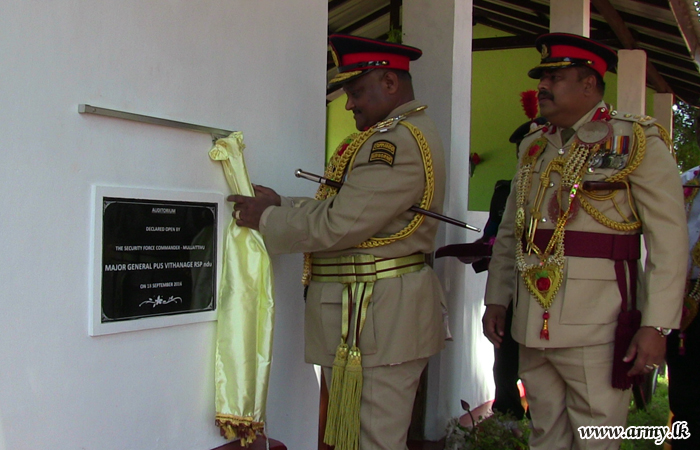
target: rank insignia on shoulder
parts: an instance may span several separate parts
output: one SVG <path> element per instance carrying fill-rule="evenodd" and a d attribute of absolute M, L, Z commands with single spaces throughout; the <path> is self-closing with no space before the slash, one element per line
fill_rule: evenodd
<path fill-rule="evenodd" d="M 612 111 L 610 116 L 614 119 L 626 121 L 631 122 L 636 122 L 643 126 L 647 126 L 652 124 L 656 121 L 655 117 L 638 115 L 616 111 Z"/>
<path fill-rule="evenodd" d="M 396 149 L 396 145 L 386 140 L 380 140 L 373 143 L 369 158 L 369 163 L 373 162 L 378 161 L 386 164 L 390 166 L 393 166 Z"/>

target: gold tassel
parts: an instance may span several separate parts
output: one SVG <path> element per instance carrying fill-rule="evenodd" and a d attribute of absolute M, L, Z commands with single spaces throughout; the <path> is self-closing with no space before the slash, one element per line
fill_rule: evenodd
<path fill-rule="evenodd" d="M 549 330 L 548 325 L 549 313 L 546 309 L 543 315 L 543 327 L 540 334 L 540 339 L 550 340 L 549 339 Z"/>
<path fill-rule="evenodd" d="M 337 348 L 332 370 L 332 378 L 329 393 L 329 398 L 325 431 L 324 436 L 324 443 L 333 446 L 336 442 L 339 427 L 341 422 L 340 411 L 340 406 L 342 398 L 344 377 L 348 356 L 348 346 L 341 338 L 341 342 Z"/>
<path fill-rule="evenodd" d="M 353 346 L 350 350 L 348 358 L 348 362 L 345 371 L 345 375 L 342 402 L 342 419 L 341 428 L 338 433 L 335 450 L 359 450 L 360 420 L 360 405 L 362 393 L 363 381 L 361 358 L 361 353 L 359 347 Z"/>
<path fill-rule="evenodd" d="M 257 438 L 257 433 L 264 431 L 264 423 L 260 422 L 254 422 L 251 417 L 244 417 L 222 414 L 217 414 L 215 422 L 220 429 L 220 434 L 228 440 L 239 438 L 242 446 L 247 447 L 253 443 Z"/>

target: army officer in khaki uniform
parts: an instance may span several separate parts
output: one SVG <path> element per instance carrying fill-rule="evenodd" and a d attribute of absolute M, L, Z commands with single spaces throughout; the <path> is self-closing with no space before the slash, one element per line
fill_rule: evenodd
<path fill-rule="evenodd" d="M 438 221 L 407 210 L 414 205 L 440 213 L 443 205 L 445 172 L 443 148 L 435 126 L 413 94 L 408 62 L 422 55 L 417 48 L 350 36 L 332 35 L 329 41 L 340 72 L 331 83 L 342 86 L 348 97 L 346 108 L 353 112 L 359 133 L 340 146 L 326 168 L 325 177 L 344 183 L 341 190 L 321 186 L 315 198 L 283 198 L 268 188 L 256 187 L 256 198 L 232 196 L 237 224 L 261 230 L 269 253 L 305 252 L 308 287 L 305 322 L 306 362 L 323 365 L 330 398 L 325 440 L 339 450 L 358 448 L 362 450 L 404 450 L 418 381 L 429 357 L 444 348 L 441 286 L 432 268 L 425 264 L 425 255 L 433 251 Z"/>
<path fill-rule="evenodd" d="M 630 386 L 635 377 L 649 372 L 664 360 L 665 336 L 679 326 L 686 260 L 682 251 L 688 248 L 681 184 L 677 167 L 669 148 L 669 135 L 650 118 L 612 111 L 603 101 L 603 74 L 618 61 L 614 50 L 582 36 L 557 33 L 541 36 L 535 44 L 542 55 L 541 63 L 528 74 L 538 80 L 539 112 L 550 121 L 525 138 L 519 148 L 519 165 L 493 251 L 485 299 L 487 307 L 483 319 L 484 333 L 497 347 L 506 331 L 520 344 L 520 375 L 525 385 L 534 428 L 530 440 L 530 449 L 611 449 L 619 447 L 619 439 L 581 439 L 579 426 L 624 426 L 628 411 Z M 503 330 L 506 307 L 513 298 L 514 311 L 512 330 Z M 640 264 L 640 233 L 648 253 L 644 269 Z"/>

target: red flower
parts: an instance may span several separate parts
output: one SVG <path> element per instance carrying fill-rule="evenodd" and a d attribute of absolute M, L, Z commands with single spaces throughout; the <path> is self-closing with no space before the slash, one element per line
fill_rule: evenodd
<path fill-rule="evenodd" d="M 469 166 L 470 176 L 473 176 L 476 167 L 481 161 L 481 157 L 476 153 L 474 152 L 470 154 L 469 161 Z"/>

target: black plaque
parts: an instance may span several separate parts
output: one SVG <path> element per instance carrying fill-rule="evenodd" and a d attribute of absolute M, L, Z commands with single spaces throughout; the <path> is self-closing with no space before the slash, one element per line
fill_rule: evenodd
<path fill-rule="evenodd" d="M 138 318 L 209 311 L 215 310 L 216 271 L 217 203 L 170 201 L 104 197 L 103 202 L 101 323 L 131 320 Z"/>

